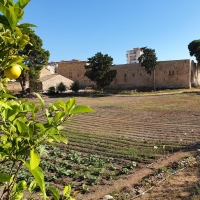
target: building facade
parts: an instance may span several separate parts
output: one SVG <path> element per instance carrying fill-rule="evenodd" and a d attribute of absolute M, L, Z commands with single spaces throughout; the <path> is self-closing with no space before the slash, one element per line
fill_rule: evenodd
<path fill-rule="evenodd" d="M 91 81 L 84 75 L 85 73 L 85 69 L 86 61 L 74 60 L 68 61 L 64 61 L 64 60 L 58 63 L 57 73 L 60 74 L 65 77 L 72 80 L 73 81 L 78 81 L 80 85 L 81 89 L 82 88 L 89 86 L 94 86 L 95 84 Z"/>
<path fill-rule="evenodd" d="M 139 63 L 138 59 L 142 54 L 142 52 L 140 48 L 133 48 L 133 50 L 128 50 L 126 54 L 127 62 L 127 64 L 138 63 Z"/>

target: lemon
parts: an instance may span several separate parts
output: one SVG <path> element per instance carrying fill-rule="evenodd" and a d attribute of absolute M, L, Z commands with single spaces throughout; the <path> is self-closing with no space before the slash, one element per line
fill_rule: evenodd
<path fill-rule="evenodd" d="M 4 70 L 4 74 L 7 78 L 12 79 L 17 79 L 21 74 L 22 69 L 20 65 L 16 64 L 12 64 L 11 66 Z"/>

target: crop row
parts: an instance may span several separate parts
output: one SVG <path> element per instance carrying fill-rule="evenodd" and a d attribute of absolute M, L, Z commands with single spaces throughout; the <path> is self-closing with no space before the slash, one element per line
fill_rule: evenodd
<path fill-rule="evenodd" d="M 62 147 L 55 147 L 45 146 L 42 150 L 44 154 L 40 166 L 45 173 L 45 180 L 48 184 L 52 185 L 57 184 L 61 187 L 64 187 L 66 183 L 70 183 L 73 188 L 77 191 L 84 193 L 89 191 L 91 186 L 97 185 L 109 180 L 113 179 L 117 179 L 124 175 L 132 173 L 136 166 L 136 162 L 132 161 L 124 161 L 122 162 L 114 160 L 114 158 L 110 157 L 104 157 L 104 158 L 94 155 L 88 154 L 84 154 L 73 150 L 67 151 L 63 151 Z M 18 180 L 25 180 L 29 183 L 32 179 L 29 172 L 24 169 L 19 173 Z M 0 172 L 2 173 L 9 172 L 12 163 L 0 166 Z"/>

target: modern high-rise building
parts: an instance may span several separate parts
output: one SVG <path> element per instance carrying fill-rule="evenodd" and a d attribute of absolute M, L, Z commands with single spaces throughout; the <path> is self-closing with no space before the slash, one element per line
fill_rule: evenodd
<path fill-rule="evenodd" d="M 133 50 L 128 50 L 126 54 L 127 62 L 127 64 L 138 63 L 139 63 L 138 59 L 140 56 L 141 54 L 142 56 L 142 52 L 140 48 L 133 48 Z"/>

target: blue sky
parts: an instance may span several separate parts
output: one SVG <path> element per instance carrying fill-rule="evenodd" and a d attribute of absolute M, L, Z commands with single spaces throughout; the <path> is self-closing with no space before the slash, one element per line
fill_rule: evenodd
<path fill-rule="evenodd" d="M 126 64 L 126 51 L 138 47 L 142 47 L 146 46 L 154 49 L 159 60 L 196 59 L 189 56 L 189 52 L 187 47 L 190 42 L 196 39 L 200 39 L 200 25 L 199 21 L 200 11 L 200 0 L 109 0 L 31 0 L 25 9 L 24 22 L 34 23 L 39 27 L 35 29 L 36 34 L 43 40 L 43 48 L 50 51 L 51 55 L 49 61 L 56 61 L 77 59 L 82 60 L 87 60 L 87 58 L 94 56 L 97 52 L 101 52 L 114 58 L 113 64 Z"/>

